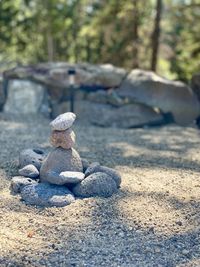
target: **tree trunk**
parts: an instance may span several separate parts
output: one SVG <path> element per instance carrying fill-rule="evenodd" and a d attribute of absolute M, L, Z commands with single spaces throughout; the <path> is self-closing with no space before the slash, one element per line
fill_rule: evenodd
<path fill-rule="evenodd" d="M 159 50 L 160 32 L 161 31 L 160 26 L 162 11 L 162 0 L 157 0 L 156 9 L 156 14 L 154 22 L 154 28 L 152 34 L 152 51 L 151 66 L 151 70 L 156 71 L 157 67 L 158 54 Z"/>
<path fill-rule="evenodd" d="M 138 54 L 139 33 L 138 32 L 139 22 L 138 5 L 138 0 L 133 0 L 133 68 L 137 68 L 139 67 Z"/>
<path fill-rule="evenodd" d="M 46 28 L 46 37 L 47 49 L 48 57 L 48 61 L 53 61 L 54 59 L 54 43 L 52 31 L 52 20 L 51 16 L 52 6 L 51 0 L 47 0 L 45 1 L 46 15 L 46 23 L 47 21 Z"/>

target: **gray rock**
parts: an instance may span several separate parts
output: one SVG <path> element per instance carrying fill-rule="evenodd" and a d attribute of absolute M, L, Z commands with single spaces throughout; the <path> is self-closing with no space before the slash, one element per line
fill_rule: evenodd
<path fill-rule="evenodd" d="M 20 168 L 22 168 L 27 165 L 31 164 L 33 165 L 39 170 L 44 159 L 45 159 L 46 155 L 44 152 L 44 151 L 36 149 L 26 149 L 22 151 L 19 156 L 19 162 Z"/>
<path fill-rule="evenodd" d="M 73 124 L 76 118 L 76 115 L 75 114 L 71 112 L 66 112 L 68 113 L 61 114 L 53 120 L 50 124 L 50 126 L 51 126 L 53 130 L 62 131 L 63 131 L 70 128 Z"/>
<path fill-rule="evenodd" d="M 100 167 L 100 163 L 98 162 L 94 162 L 92 163 L 88 166 L 88 167 L 85 172 L 85 177 L 86 177 L 95 172 L 99 172 L 94 170 L 98 170 Z"/>
<path fill-rule="evenodd" d="M 37 184 L 37 182 L 29 178 L 27 178 L 20 176 L 15 176 L 17 177 L 13 177 L 11 181 L 10 189 L 12 193 L 20 193 L 22 189 L 26 186 L 34 184 Z"/>
<path fill-rule="evenodd" d="M 86 169 L 89 167 L 90 163 L 86 158 L 81 158 L 82 163 L 83 167 L 83 171 L 85 174 Z"/>
<path fill-rule="evenodd" d="M 120 188 L 121 181 L 121 177 L 114 169 L 104 166 L 102 166 L 98 163 L 92 163 L 87 169 L 85 173 L 85 177 L 86 177 L 92 174 L 92 173 L 101 172 L 105 173 L 112 177 L 115 182 L 118 188 L 119 186 Z"/>
<path fill-rule="evenodd" d="M 159 108 L 162 112 L 167 113 L 172 113 L 175 121 L 183 126 L 192 122 L 199 116 L 200 112 L 200 106 L 197 98 L 193 91 L 185 84 L 181 82 L 168 80 L 161 77 L 152 72 L 138 69 L 135 69 L 126 77 L 117 91 L 120 96 L 136 102 L 144 104 L 151 107 L 155 107 Z"/>
<path fill-rule="evenodd" d="M 46 159 L 44 161 L 41 167 L 40 172 L 40 180 L 43 182 L 51 182 L 55 183 L 56 176 L 58 180 L 59 179 L 61 178 L 58 175 L 62 172 L 68 171 L 77 172 L 83 172 L 83 168 L 80 156 L 76 150 L 72 148 L 67 150 L 59 147 L 50 152 Z"/>
<path fill-rule="evenodd" d="M 51 207 L 55 206 L 58 207 L 62 207 L 70 204 L 75 201 L 75 199 L 72 193 L 64 186 L 53 185 L 45 183 L 39 183 L 41 184 L 36 184 L 27 186 L 22 189 L 21 194 L 22 199 L 24 200 L 26 204 L 41 206 L 46 207 Z"/>
<path fill-rule="evenodd" d="M 85 176 L 84 173 L 80 172 L 76 172 L 64 171 L 66 172 L 61 172 L 59 176 L 63 181 L 63 184 L 75 184 L 79 183 L 83 180 Z"/>
<path fill-rule="evenodd" d="M 19 174 L 22 176 L 28 177 L 31 178 L 37 178 L 39 176 L 39 172 L 38 170 L 34 165 L 30 164 L 28 165 L 27 165 L 19 170 Z"/>
<path fill-rule="evenodd" d="M 18 114 L 36 113 L 40 112 L 40 109 L 43 103 L 44 96 L 45 92 L 45 88 L 41 85 L 32 81 L 26 80 L 25 80 L 14 79 L 9 81 L 8 88 L 8 94 L 6 102 L 4 107 L 4 111 L 8 113 L 15 113 L 13 114 L 20 113 Z"/>
<path fill-rule="evenodd" d="M 112 177 L 106 174 L 107 173 L 98 172 L 96 173 L 94 173 L 85 178 L 82 182 L 78 184 L 73 188 L 73 192 L 75 196 L 82 197 L 91 197 L 96 196 L 105 197 L 109 197 L 117 191 L 117 187 L 115 182 Z"/>
<path fill-rule="evenodd" d="M 162 115 L 158 112 L 160 111 L 155 111 L 154 109 L 143 104 L 136 103 L 128 104 L 125 105 L 118 108 L 112 106 L 107 104 L 100 104 L 96 103 L 96 104 L 91 103 L 90 107 L 91 111 L 90 110 L 91 115 L 89 117 L 90 122 L 96 125 L 107 127 L 129 128 L 136 127 L 141 127 L 145 125 L 158 124 L 163 123 L 164 119 Z"/>

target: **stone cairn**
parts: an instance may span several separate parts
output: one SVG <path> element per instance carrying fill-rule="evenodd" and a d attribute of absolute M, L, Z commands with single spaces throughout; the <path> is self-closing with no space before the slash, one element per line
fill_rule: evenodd
<path fill-rule="evenodd" d="M 11 192 L 14 194 L 20 194 L 22 199 L 26 204 L 49 207 L 53 206 L 62 207 L 70 204 L 75 201 L 75 197 L 83 198 L 99 196 L 100 197 L 109 197 L 116 192 L 119 187 L 120 187 L 121 179 L 120 175 L 113 169 L 103 166 L 96 162 L 90 164 L 86 159 L 81 159 L 77 151 L 73 148 L 75 144 L 75 133 L 71 128 L 77 116 L 73 113 L 69 112 L 60 115 L 50 123 L 52 130 L 50 141 L 54 148 L 47 156 L 42 150 L 34 149 L 28 149 L 24 150 L 20 153 L 19 160 L 20 167 L 18 176 L 13 177 L 11 183 Z"/>

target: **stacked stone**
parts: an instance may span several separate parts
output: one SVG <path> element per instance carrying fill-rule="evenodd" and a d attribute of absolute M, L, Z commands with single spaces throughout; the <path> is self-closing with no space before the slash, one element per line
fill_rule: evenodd
<path fill-rule="evenodd" d="M 11 185 L 12 192 L 20 193 L 22 198 L 27 204 L 43 206 L 59 206 L 59 207 L 68 205 L 74 201 L 75 197 L 92 197 L 97 196 L 108 197 L 115 193 L 121 182 L 121 178 L 117 172 L 110 168 L 103 166 L 96 162 L 90 164 L 85 160 L 81 159 L 78 153 L 74 148 L 75 142 L 75 134 L 72 127 L 77 115 L 73 113 L 69 112 L 60 115 L 50 123 L 52 130 L 50 141 L 54 149 L 46 156 L 44 152 L 30 149 L 22 151 L 20 155 L 20 166 L 22 167 L 19 171 L 21 176 L 13 177 Z"/>

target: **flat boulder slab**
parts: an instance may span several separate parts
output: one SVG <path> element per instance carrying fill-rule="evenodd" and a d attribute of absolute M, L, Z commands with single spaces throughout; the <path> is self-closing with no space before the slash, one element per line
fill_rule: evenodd
<path fill-rule="evenodd" d="M 113 195 L 113 194 L 117 192 L 117 186 L 113 178 L 105 173 L 99 172 L 95 173 L 94 173 L 85 178 L 82 182 L 73 187 L 72 192 L 73 190 L 74 195 L 78 197 L 93 197 L 97 196 L 102 197 L 109 197 Z"/>
<path fill-rule="evenodd" d="M 44 151 L 37 149 L 26 149 L 22 151 L 19 156 L 19 162 L 20 168 L 22 168 L 27 165 L 31 164 L 35 166 L 39 171 L 40 169 L 40 168 L 44 159 L 45 159 L 46 155 Z"/>
<path fill-rule="evenodd" d="M 32 164 L 30 164 L 25 166 L 19 170 L 19 174 L 22 176 L 31 178 L 35 179 L 38 178 L 39 174 L 39 172 L 37 168 Z"/>
<path fill-rule="evenodd" d="M 51 144 L 55 147 L 61 147 L 65 149 L 69 149 L 73 147 L 75 145 L 75 141 L 76 137 L 74 132 L 70 127 L 69 129 L 62 131 L 53 130 L 51 134 L 50 141 Z"/>
<path fill-rule="evenodd" d="M 17 194 L 21 192 L 24 187 L 30 185 L 37 184 L 37 182 L 29 178 L 26 178 L 22 176 L 16 176 L 12 178 L 11 182 L 10 189 L 13 194 Z"/>
<path fill-rule="evenodd" d="M 68 205 L 75 201 L 75 199 L 72 193 L 64 186 L 55 185 L 44 183 L 40 183 L 38 184 L 30 185 L 23 188 L 21 192 L 21 196 L 22 200 L 24 200 L 26 204 L 39 206 L 46 207 L 63 207 Z"/>
<path fill-rule="evenodd" d="M 32 113 L 38 113 L 43 104 L 43 100 L 45 93 L 45 88 L 41 85 L 32 81 L 26 80 L 25 80 L 14 79 L 9 81 L 8 86 L 8 94 L 6 102 L 4 108 L 4 112 L 9 113 L 27 114 Z"/>
<path fill-rule="evenodd" d="M 112 177 L 112 178 L 115 182 L 118 188 L 120 187 L 121 181 L 121 177 L 118 173 L 118 172 L 111 168 L 105 166 L 101 166 L 100 164 L 96 162 L 97 163 L 92 163 L 87 169 L 85 173 L 85 177 L 87 177 L 92 174 L 95 173 L 99 172 L 106 173 L 108 175 Z"/>
<path fill-rule="evenodd" d="M 128 104 L 118 108 L 107 104 L 102 104 L 94 103 L 96 104 L 91 103 L 90 107 L 92 116 L 89 116 L 90 122 L 93 124 L 104 127 L 128 128 L 132 128 L 141 127 L 147 125 L 161 125 L 164 121 L 162 114 L 150 107 L 146 105 L 138 103 Z"/>
<path fill-rule="evenodd" d="M 185 84 L 181 82 L 175 81 L 171 81 L 163 78 L 157 75 L 153 72 L 137 69 L 130 72 L 130 73 L 122 83 L 120 87 L 117 91 L 120 97 L 126 98 L 130 101 L 135 101 L 135 102 L 144 104 L 151 107 L 155 107 L 159 108 L 162 112 L 167 113 L 172 113 L 174 118 L 175 122 L 181 125 L 186 125 L 191 123 L 199 116 L 200 112 L 200 106 L 197 98 L 193 91 Z"/>
<path fill-rule="evenodd" d="M 71 112 L 67 112 L 67 113 L 62 114 L 55 118 L 50 124 L 50 125 L 52 128 L 52 130 L 63 131 L 70 128 L 73 124 L 76 118 L 76 115 L 75 114 Z"/>
<path fill-rule="evenodd" d="M 62 172 L 68 171 L 77 172 L 83 172 L 83 168 L 81 159 L 78 153 L 75 149 L 72 148 L 67 150 L 59 147 L 50 152 L 46 159 L 44 161 L 41 167 L 40 172 L 40 180 L 43 182 L 52 182 L 52 178 L 51 174 L 58 175 Z"/>

